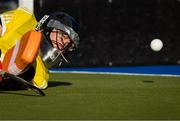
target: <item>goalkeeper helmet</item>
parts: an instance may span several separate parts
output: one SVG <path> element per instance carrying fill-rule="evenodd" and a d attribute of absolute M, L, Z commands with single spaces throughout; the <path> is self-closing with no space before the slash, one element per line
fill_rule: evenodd
<path fill-rule="evenodd" d="M 64 56 L 64 54 L 77 49 L 79 44 L 79 34 L 78 36 L 79 30 L 79 23 L 71 16 L 66 13 L 62 12 L 58 12 L 50 15 L 45 15 L 38 23 L 35 30 L 43 32 L 42 33 L 42 40 L 40 48 L 40 54 L 43 60 L 48 67 L 52 67 L 53 65 L 57 65 L 57 63 L 61 63 L 63 59 L 64 60 L 67 62 L 68 62 Z M 71 41 L 64 49 L 63 51 L 58 48 L 53 47 L 52 41 L 50 37 L 50 34 L 54 29 L 59 30 L 60 30 L 68 35 Z"/>

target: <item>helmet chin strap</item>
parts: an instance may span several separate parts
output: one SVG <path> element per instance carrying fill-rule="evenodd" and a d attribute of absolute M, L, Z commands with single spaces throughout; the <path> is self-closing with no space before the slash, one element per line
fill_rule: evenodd
<path fill-rule="evenodd" d="M 59 51 L 62 57 L 65 61 L 66 63 L 70 63 L 69 62 L 65 57 L 62 52 L 63 51 Z"/>
<path fill-rule="evenodd" d="M 61 51 L 59 51 L 59 53 L 63 59 L 62 59 L 61 60 L 58 65 L 59 67 L 63 64 L 62 63 L 63 60 L 67 63 L 69 63 L 67 59 L 66 59 Z"/>

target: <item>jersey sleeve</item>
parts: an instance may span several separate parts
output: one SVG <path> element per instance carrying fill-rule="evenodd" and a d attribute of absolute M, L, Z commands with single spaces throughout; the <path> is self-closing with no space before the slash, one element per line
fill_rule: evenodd
<path fill-rule="evenodd" d="M 3 70 L 4 70 L 10 73 L 17 75 L 24 71 L 28 66 L 34 62 L 38 54 L 38 50 L 40 45 L 41 37 L 41 33 L 33 30 L 34 31 L 30 31 L 24 34 L 20 41 L 16 41 L 18 42 L 11 48 L 7 51 L 4 57 L 3 62 Z"/>

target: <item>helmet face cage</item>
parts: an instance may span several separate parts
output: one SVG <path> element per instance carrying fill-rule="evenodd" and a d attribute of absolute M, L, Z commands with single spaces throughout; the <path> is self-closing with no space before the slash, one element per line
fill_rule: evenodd
<path fill-rule="evenodd" d="M 58 29 L 66 33 L 67 33 L 67 34 L 75 45 L 76 49 L 78 47 L 79 43 L 79 37 L 77 33 L 70 27 L 65 25 L 58 21 L 53 19 L 52 19 L 48 22 L 47 27 L 52 28 Z"/>
<path fill-rule="evenodd" d="M 61 50 L 58 48 L 58 43 L 59 43 L 57 39 L 55 41 L 56 46 L 57 44 L 57 49 L 63 53 L 66 53 L 76 50 L 76 49 L 75 45 L 71 39 L 70 39 L 70 43 Z M 52 41 L 50 37 L 51 31 L 52 33 L 53 28 L 48 28 L 47 26 L 47 28 L 43 30 L 43 33 L 45 37 L 47 40 L 48 41 L 50 42 L 53 47 Z M 69 38 L 70 38 L 69 35 L 67 34 Z M 58 34 L 58 33 L 59 32 L 55 33 Z M 64 30 L 63 32 L 65 33 Z"/>
<path fill-rule="evenodd" d="M 42 50 L 40 46 L 41 56 L 44 58 L 46 57 L 50 58 L 50 59 L 42 59 L 45 61 L 45 65 L 47 62 L 50 68 L 53 64 L 50 64 L 50 62 L 51 62 L 55 63 L 56 61 L 57 60 L 62 61 L 63 60 L 67 62 L 68 62 L 64 56 L 63 54 L 66 54 L 72 51 L 76 50 L 79 44 L 79 37 L 77 32 L 75 30 L 79 27 L 74 27 L 73 24 L 75 24 L 80 25 L 74 21 L 68 14 L 61 12 L 51 16 L 45 15 L 38 23 L 35 30 L 42 31 L 44 37 L 42 38 L 45 39 L 41 42 L 45 41 L 49 43 L 44 46 L 52 46 L 46 48 L 51 48 L 51 53 L 54 53 L 53 55 L 58 57 L 55 58 L 56 60 L 52 60 L 51 57 L 49 57 L 46 55 L 52 56 L 48 54 L 47 54 L 49 50 L 50 53 L 50 49 L 46 49 L 47 52 L 43 52 L 43 48 Z M 71 41 L 67 46 L 63 48 L 63 51 L 56 49 L 56 51 L 52 51 L 53 46 L 50 37 L 50 33 L 51 33 L 53 29 L 61 30 L 62 31 L 66 33 L 69 37 Z M 60 16 L 59 18 L 56 16 Z M 56 53 L 60 53 L 58 54 L 54 54 Z M 46 61 L 48 60 L 48 62 Z"/>
<path fill-rule="evenodd" d="M 72 43 L 73 46 L 67 46 L 72 48 L 70 49 L 68 49 L 72 51 L 78 48 L 79 42 L 79 34 L 78 36 L 79 28 L 79 24 L 74 18 L 67 14 L 63 12 L 58 12 L 60 13 L 55 13 L 51 15 L 50 16 L 46 15 L 39 21 L 36 27 L 36 30 L 45 31 L 47 32 L 47 30 L 52 30 L 54 28 L 62 31 L 66 33 L 67 33 L 67 34 L 72 41 L 73 45 Z"/>

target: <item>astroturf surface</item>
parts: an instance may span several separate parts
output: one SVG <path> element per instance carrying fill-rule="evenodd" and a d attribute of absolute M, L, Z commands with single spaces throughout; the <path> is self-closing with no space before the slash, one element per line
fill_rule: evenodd
<path fill-rule="evenodd" d="M 20 119 L 27 120 L 50 120 L 48 119 L 58 120 L 62 119 L 63 120 L 67 119 L 72 120 L 72 119 L 81 120 L 89 119 L 94 120 L 107 120 L 120 119 L 127 120 L 125 119 L 138 120 L 142 119 L 161 120 L 165 119 L 167 120 L 180 119 L 180 77 L 157 77 L 146 76 L 108 75 L 98 74 L 100 75 L 92 74 L 66 74 L 60 73 L 58 74 L 52 74 L 49 83 L 49 88 L 45 90 L 46 96 L 44 97 L 39 96 L 30 90 L 18 91 L 0 91 L 0 120 L 6 119 L 9 120 L 13 119 L 20 120 Z"/>

